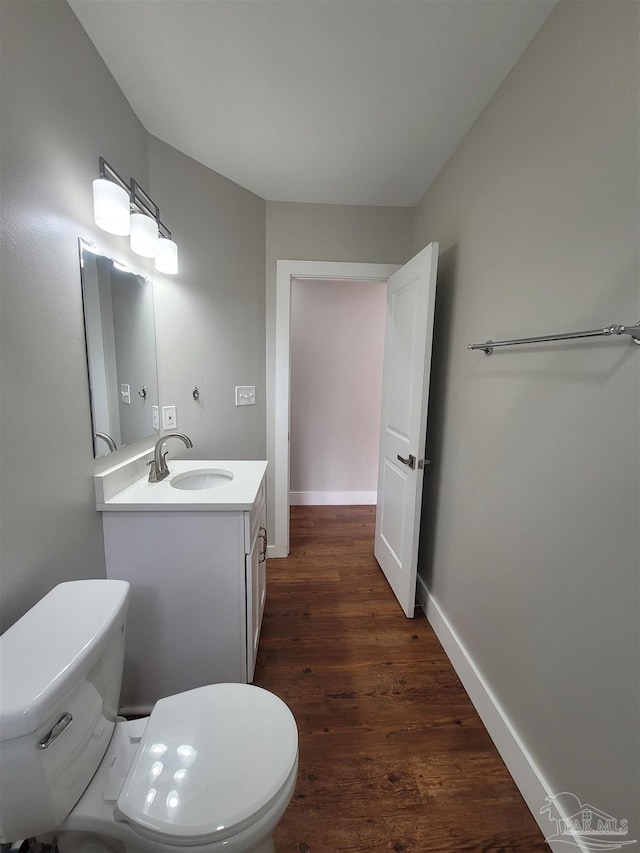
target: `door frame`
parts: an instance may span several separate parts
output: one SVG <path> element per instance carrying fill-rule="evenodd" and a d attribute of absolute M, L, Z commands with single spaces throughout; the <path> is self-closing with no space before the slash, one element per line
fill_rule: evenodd
<path fill-rule="evenodd" d="M 290 319 L 292 279 L 308 279 L 386 281 L 402 264 L 389 264 L 323 261 L 276 260 L 276 311 L 274 411 L 273 421 L 274 437 L 274 457 L 272 461 L 274 484 L 274 538 L 273 546 L 269 546 L 269 557 L 286 557 L 289 552 L 289 442 L 290 420 L 290 341 L 291 323 Z"/>

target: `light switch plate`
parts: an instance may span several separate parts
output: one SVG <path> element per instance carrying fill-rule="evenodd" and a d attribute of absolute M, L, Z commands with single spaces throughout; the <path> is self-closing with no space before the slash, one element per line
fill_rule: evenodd
<path fill-rule="evenodd" d="M 177 426 L 177 415 L 175 406 L 164 406 L 162 409 L 162 413 L 163 429 L 175 429 Z"/>
<path fill-rule="evenodd" d="M 123 404 L 130 405 L 131 403 L 130 384 L 120 384 L 121 402 Z"/>
<path fill-rule="evenodd" d="M 153 405 L 152 410 L 152 426 L 153 430 L 159 430 L 159 408 L 157 405 Z"/>
<path fill-rule="evenodd" d="M 256 391 L 255 386 L 235 386 L 235 406 L 255 405 L 256 401 Z"/>

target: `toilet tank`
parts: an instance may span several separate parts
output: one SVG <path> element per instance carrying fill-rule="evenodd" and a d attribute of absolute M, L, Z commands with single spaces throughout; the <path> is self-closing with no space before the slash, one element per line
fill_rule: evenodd
<path fill-rule="evenodd" d="M 69 582 L 58 585 L 0 637 L 0 842 L 9 842 L 55 830 L 76 804 L 100 763 L 115 727 L 124 661 L 125 618 L 129 600 L 129 583 L 107 579 Z"/>

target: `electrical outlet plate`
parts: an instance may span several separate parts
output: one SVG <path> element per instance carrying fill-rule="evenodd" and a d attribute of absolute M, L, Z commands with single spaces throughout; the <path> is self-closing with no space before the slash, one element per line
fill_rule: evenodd
<path fill-rule="evenodd" d="M 255 405 L 256 399 L 255 386 L 235 386 L 235 406 Z"/>
<path fill-rule="evenodd" d="M 176 406 L 162 406 L 162 417 L 163 429 L 175 429 L 177 426 L 177 419 Z"/>

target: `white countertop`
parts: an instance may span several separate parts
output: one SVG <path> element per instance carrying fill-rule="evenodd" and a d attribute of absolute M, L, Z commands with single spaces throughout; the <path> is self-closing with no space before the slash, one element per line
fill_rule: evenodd
<path fill-rule="evenodd" d="M 148 468 L 143 476 L 138 476 L 141 467 L 132 470 L 131 476 L 136 476 L 135 481 L 113 494 L 105 481 L 116 473 L 122 481 L 122 472 L 112 469 L 94 477 L 96 484 L 96 507 L 100 511 L 242 511 L 251 509 L 255 502 L 267 467 L 267 461 L 168 459 L 169 476 L 157 483 L 148 483 Z M 211 488 L 196 490 L 184 490 L 173 487 L 170 482 L 176 475 L 203 469 L 216 469 L 233 473 L 233 479 Z"/>

